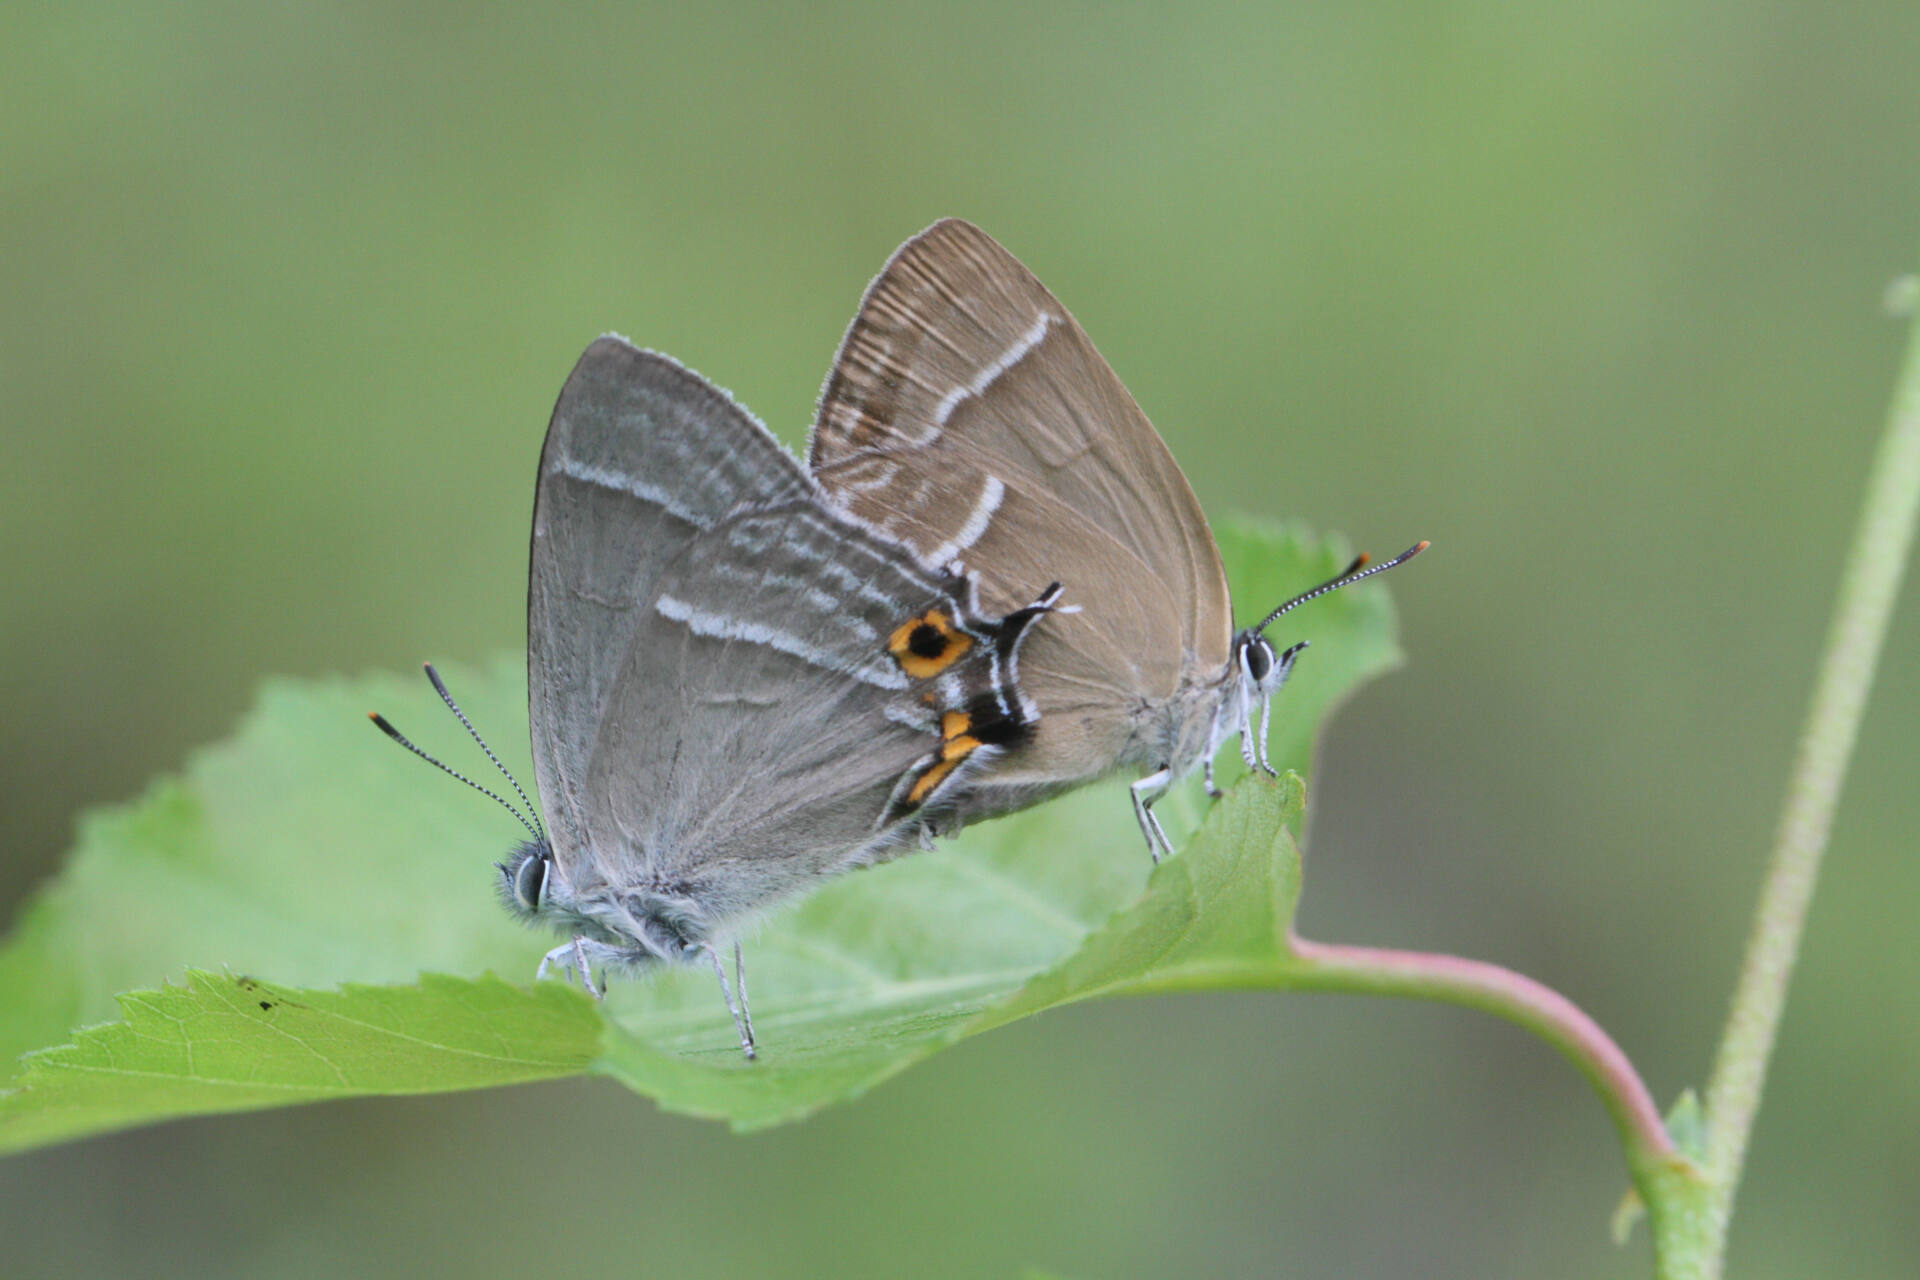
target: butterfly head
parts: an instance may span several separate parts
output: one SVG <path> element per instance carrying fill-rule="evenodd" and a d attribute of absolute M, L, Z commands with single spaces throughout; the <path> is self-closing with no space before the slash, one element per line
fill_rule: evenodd
<path fill-rule="evenodd" d="M 1233 639 L 1231 675 L 1246 695 L 1238 703 L 1243 721 L 1248 709 L 1272 697 L 1286 680 L 1299 653 L 1309 646 L 1304 640 L 1278 652 L 1264 634 L 1266 628 L 1286 613 L 1314 599 L 1399 565 L 1423 551 L 1429 544 L 1423 541 L 1387 562 L 1374 565 L 1368 555 L 1358 556 L 1343 572 L 1280 605 L 1258 624 L 1239 632 Z"/>
<path fill-rule="evenodd" d="M 524 922 L 531 922 L 540 917 L 549 904 L 549 889 L 558 885 L 554 870 L 554 855 L 550 844 L 544 840 L 529 840 L 518 845 L 506 861 L 496 864 L 501 880 L 499 887 L 502 900 L 511 913 Z"/>
<path fill-rule="evenodd" d="M 1298 651 L 1305 647 L 1305 642 L 1295 646 L 1282 655 L 1276 653 L 1271 643 L 1256 630 L 1249 629 L 1236 636 L 1234 643 L 1234 664 L 1241 679 L 1254 699 L 1266 699 L 1277 691 Z"/>

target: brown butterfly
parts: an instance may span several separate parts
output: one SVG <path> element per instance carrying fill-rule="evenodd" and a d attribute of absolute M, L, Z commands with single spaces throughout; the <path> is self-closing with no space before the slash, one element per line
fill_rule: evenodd
<path fill-rule="evenodd" d="M 808 465 L 832 500 L 935 565 L 961 564 L 977 579 L 985 608 L 1011 608 L 1031 581 L 1060 580 L 1074 608 L 1037 630 L 1020 661 L 1021 689 L 1040 712 L 1028 742 L 973 776 L 950 806 L 958 824 L 1007 812 L 1128 767 L 1145 773 L 1131 788 L 1137 817 L 1156 860 L 1171 849 L 1150 805 L 1177 779 L 1199 764 L 1213 793 L 1213 759 L 1221 743 L 1238 734 L 1248 768 L 1266 768 L 1266 715 L 1304 643 L 1276 653 L 1262 633 L 1277 617 L 1306 600 L 1402 563 L 1428 545 L 1423 542 L 1391 561 L 1362 570 L 1365 556 L 1342 575 L 1279 607 L 1258 625 L 1235 634 L 1221 555 L 1194 494 L 1161 438 L 1073 316 L 1013 255 L 974 225 L 949 218 L 903 244 L 869 288 L 826 382 L 810 442 Z"/>

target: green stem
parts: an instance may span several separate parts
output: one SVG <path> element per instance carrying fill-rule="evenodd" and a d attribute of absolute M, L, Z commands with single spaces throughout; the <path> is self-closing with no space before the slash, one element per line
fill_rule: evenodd
<path fill-rule="evenodd" d="M 1817 684 L 1801 740 L 1745 960 L 1705 1097 L 1711 1248 L 1708 1276 L 1720 1275 L 1733 1201 L 1820 862 L 1920 515 L 1920 318 L 1915 318 L 1885 430 L 1870 472 L 1865 502 L 1845 568 Z"/>
<path fill-rule="evenodd" d="M 1299 967 L 1290 969 L 1288 985 L 1296 989 L 1392 995 L 1439 1000 L 1474 1008 L 1506 1019 L 1540 1036 L 1569 1059 L 1596 1090 L 1619 1131 L 1633 1184 L 1648 1208 L 1655 1248 L 1656 1274 L 1664 1280 L 1696 1280 L 1706 1274 L 1700 1269 L 1704 1190 L 1700 1175 L 1676 1147 L 1649 1092 L 1622 1050 L 1592 1018 L 1561 994 L 1528 977 L 1493 964 L 1446 955 L 1318 943 L 1294 937 L 1289 947 Z"/>

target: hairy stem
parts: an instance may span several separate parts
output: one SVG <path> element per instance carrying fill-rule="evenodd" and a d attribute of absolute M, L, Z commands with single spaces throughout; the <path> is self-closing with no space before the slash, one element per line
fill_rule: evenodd
<path fill-rule="evenodd" d="M 1920 318 L 1912 328 L 1884 434 L 1872 464 L 1863 508 L 1847 561 L 1818 676 L 1739 981 L 1705 1096 L 1711 1247 L 1710 1276 L 1719 1276 L 1734 1198 L 1818 870 L 1920 514 Z"/>

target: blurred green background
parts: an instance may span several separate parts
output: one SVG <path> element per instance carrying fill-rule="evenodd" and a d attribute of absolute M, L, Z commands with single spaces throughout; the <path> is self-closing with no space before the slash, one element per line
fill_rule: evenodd
<path fill-rule="evenodd" d="M 1920 252 L 1920 9 L 1910 3 L 883 6 L 55 5 L 0 3 L 0 791 L 8 821 L 0 900 L 7 913 L 57 866 L 78 809 L 123 799 L 231 726 L 259 679 L 478 658 L 521 645 L 530 485 L 548 409 L 577 352 L 608 328 L 683 357 L 798 442 L 841 328 L 890 249 L 941 214 L 970 216 L 1014 249 L 1074 310 L 1164 433 L 1208 508 L 1297 517 L 1383 552 L 1429 536 L 1435 551 L 1394 578 L 1410 665 L 1349 704 L 1323 744 L 1302 930 L 1334 940 L 1448 949 L 1511 964 L 1573 995 L 1618 1037 L 1664 1102 L 1706 1074 L 1901 338 L 1880 297 Z M 366 1275 L 1009 1276 L 1032 1264 L 1070 1276 L 1635 1277 L 1647 1274 L 1644 1236 L 1617 1252 L 1604 1231 L 1625 1175 L 1601 1107 L 1551 1051 L 1498 1022 L 1444 1008 L 1341 999 L 1211 995 L 1082 1006 L 975 1041 L 808 1125 L 740 1140 L 596 1081 L 179 1123 L 0 1162 L 0 1234 L 10 1275 Z M 1734 1229 L 1734 1276 L 1920 1275 L 1920 995 L 1913 792 L 1920 700 L 1909 589 L 1841 812 Z"/>

